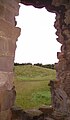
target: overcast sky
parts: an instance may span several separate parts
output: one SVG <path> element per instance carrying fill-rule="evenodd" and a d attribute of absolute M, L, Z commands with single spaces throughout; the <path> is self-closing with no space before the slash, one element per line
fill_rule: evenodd
<path fill-rule="evenodd" d="M 56 31 L 53 25 L 54 25 L 55 18 L 55 14 L 53 13 L 48 12 L 45 8 L 39 9 L 32 7 L 34 6 L 29 6 L 21 5 L 19 12 L 19 16 L 16 17 L 17 23 L 17 27 L 18 25 L 21 29 L 21 34 L 19 38 L 18 37 L 17 48 L 15 54 L 15 62 L 20 63 L 34 63 L 32 64 L 37 63 L 48 64 L 52 64 L 58 61 L 57 58 L 57 52 L 60 51 L 60 47 L 61 45 L 57 42 L 56 38 L 57 36 L 55 34 Z"/>

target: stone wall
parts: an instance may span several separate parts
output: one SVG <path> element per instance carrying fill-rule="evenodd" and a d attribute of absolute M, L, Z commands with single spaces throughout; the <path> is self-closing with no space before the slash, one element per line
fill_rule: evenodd
<path fill-rule="evenodd" d="M 16 93 L 15 91 L 15 87 L 13 85 L 13 70 L 14 60 L 16 45 L 16 41 L 18 37 L 20 34 L 20 29 L 15 27 L 15 16 L 18 15 L 19 10 L 19 6 L 17 1 L 13 0 L 0 0 L 0 120 L 10 120 L 11 118 L 10 109 L 14 103 Z"/>
<path fill-rule="evenodd" d="M 53 5 L 55 5 L 56 19 L 55 24 L 54 22 L 54 26 L 57 30 L 56 35 L 58 36 L 57 41 L 62 44 L 61 48 L 61 52 L 59 52 L 57 53 L 57 57 L 59 60 L 59 61 L 56 65 L 55 63 L 56 73 L 57 77 L 55 82 L 51 82 L 52 92 L 51 90 L 53 98 L 52 100 L 53 104 L 54 111 L 55 110 L 60 116 L 65 115 L 66 115 L 70 114 L 70 16 L 69 18 L 70 12 L 70 1 L 60 0 L 60 2 L 57 0 L 58 1 L 53 0 Z"/>

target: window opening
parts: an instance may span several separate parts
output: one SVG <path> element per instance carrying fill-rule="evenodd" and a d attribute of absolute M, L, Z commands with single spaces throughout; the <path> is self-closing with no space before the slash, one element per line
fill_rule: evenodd
<path fill-rule="evenodd" d="M 16 103 L 17 104 L 24 108 L 29 108 L 38 107 L 42 105 L 51 104 L 50 95 L 50 91 L 48 85 L 50 79 L 55 79 L 56 75 L 55 74 L 55 70 L 42 68 L 40 67 L 35 66 L 35 64 L 40 63 L 40 65 L 53 64 L 56 62 L 58 62 L 57 55 L 57 51 L 60 51 L 60 47 L 61 45 L 56 41 L 56 37 L 55 33 L 56 31 L 54 27 L 55 17 L 56 15 L 53 13 L 48 12 L 45 8 L 39 9 L 35 8 L 32 6 L 27 6 L 20 4 L 19 16 L 16 17 L 17 25 L 17 26 L 21 28 L 21 34 L 19 38 L 18 38 L 16 51 L 15 58 L 15 63 L 23 64 L 23 66 L 15 66 L 15 73 L 16 71 L 15 78 L 16 76 L 15 84 L 17 92 Z M 27 62 L 28 64 L 30 66 L 27 66 Z"/>

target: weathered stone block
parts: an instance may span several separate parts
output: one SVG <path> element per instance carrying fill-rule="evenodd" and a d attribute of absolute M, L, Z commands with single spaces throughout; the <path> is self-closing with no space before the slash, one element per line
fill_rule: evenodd
<path fill-rule="evenodd" d="M 10 56 L 14 57 L 15 55 L 16 45 L 16 41 L 15 40 L 13 41 L 14 40 L 9 40 L 8 43 L 8 50 L 9 56 Z"/>
<path fill-rule="evenodd" d="M 58 57 L 59 61 L 63 61 L 65 57 L 65 54 L 62 52 L 57 52 L 57 59 Z"/>
<path fill-rule="evenodd" d="M 12 11 L 13 11 L 14 14 L 15 12 L 15 16 L 18 15 L 19 11 L 19 8 L 18 1 L 14 0 L 10 0 L 12 1 L 8 0 L 4 1 L 6 0 L 0 0 L 0 4 L 2 4 L 7 8 Z"/>
<path fill-rule="evenodd" d="M 27 120 L 26 117 L 25 112 L 23 112 L 23 109 L 19 107 L 14 106 L 11 108 L 12 116 L 11 120 Z"/>
<path fill-rule="evenodd" d="M 5 39 L 0 37 L 0 56 L 10 56 L 14 57 L 15 55 L 16 43 L 15 39 L 14 41 L 10 39 L 6 40 Z"/>
<path fill-rule="evenodd" d="M 5 90 L 11 90 L 13 86 L 13 78 L 14 80 L 13 72 L 6 72 L 0 71 L 0 89 L 1 91 L 4 87 Z"/>
<path fill-rule="evenodd" d="M 60 71 L 65 71 L 66 67 L 66 60 L 64 58 L 63 61 L 59 61 L 58 64 L 55 64 L 55 68 L 57 72 Z"/>
<path fill-rule="evenodd" d="M 39 108 L 39 110 L 43 112 L 43 114 L 47 116 L 51 116 L 53 111 L 53 110 L 52 106 L 47 106 L 45 105 Z"/>
<path fill-rule="evenodd" d="M 68 65 L 69 63 L 70 65 L 70 52 L 67 52 L 66 57 Z"/>
<path fill-rule="evenodd" d="M 4 56 L 2 57 L 0 57 L 0 64 L 1 62 L 0 67 L 0 71 L 5 71 L 12 72 L 13 70 L 14 62 L 14 58 L 9 56 L 5 56 L 7 57 Z"/>
<path fill-rule="evenodd" d="M 70 70 L 68 71 L 66 71 L 66 80 L 64 82 L 64 86 L 63 86 L 65 91 L 66 91 L 67 94 L 70 99 Z"/>
<path fill-rule="evenodd" d="M 0 17 L 4 17 L 4 13 L 5 9 L 4 5 L 0 4 Z"/>
<path fill-rule="evenodd" d="M 70 120 L 70 117 L 67 117 L 66 120 Z"/>
<path fill-rule="evenodd" d="M 64 20 L 67 25 L 70 24 L 70 9 L 68 9 L 65 14 L 65 20 Z"/>
<path fill-rule="evenodd" d="M 5 8 L 4 15 L 4 19 L 9 22 L 13 25 L 15 26 L 15 22 L 14 19 L 15 21 L 14 16 L 14 12 L 10 10 L 7 8 Z"/>
<path fill-rule="evenodd" d="M 7 111 L 1 111 L 0 114 L 0 120 L 11 120 L 11 111 L 9 110 L 5 110 Z"/>
<path fill-rule="evenodd" d="M 18 38 L 20 34 L 20 28 L 16 27 L 9 23 L 4 20 L 0 19 L 0 37 L 6 39 L 4 40 L 11 39 L 14 41 L 15 39 L 15 42 L 17 38 Z"/>
<path fill-rule="evenodd" d="M 18 107 L 15 107 L 15 106 L 11 108 L 12 115 L 12 119 L 10 120 L 43 120 L 44 118 L 43 113 L 39 110 L 34 109 L 30 110 L 25 110 L 25 112 L 22 108 Z"/>
<path fill-rule="evenodd" d="M 70 31 L 69 30 L 65 30 L 64 29 L 63 34 L 67 36 L 67 39 L 70 39 Z"/>
<path fill-rule="evenodd" d="M 31 110 L 27 110 L 25 111 L 27 115 L 29 118 L 29 120 L 43 120 L 44 119 L 43 116 L 43 112 L 39 111 L 41 110 L 33 109 L 29 109 Z"/>
<path fill-rule="evenodd" d="M 47 117 L 43 120 L 55 120 L 55 119 L 48 117 Z"/>
<path fill-rule="evenodd" d="M 16 93 L 14 87 L 10 90 L 0 90 L 0 112 L 3 111 L 10 109 L 14 104 Z"/>
<path fill-rule="evenodd" d="M 63 4 L 69 3 L 69 1 L 67 0 L 53 0 L 52 4 L 56 6 L 59 6 Z"/>
<path fill-rule="evenodd" d="M 2 18 L 6 20 L 12 24 L 15 25 L 14 16 L 14 12 L 9 10 L 9 9 L 4 6 L 5 5 L 0 4 L 0 18 Z"/>

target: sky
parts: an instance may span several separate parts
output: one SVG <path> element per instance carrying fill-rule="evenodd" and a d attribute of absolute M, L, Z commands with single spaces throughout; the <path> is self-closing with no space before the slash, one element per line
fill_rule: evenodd
<path fill-rule="evenodd" d="M 13 62 L 18 63 L 30 63 L 34 64 L 36 63 L 49 64 L 53 64 L 57 62 L 58 62 L 57 56 L 57 52 L 61 51 L 60 50 L 60 48 L 61 44 L 57 42 L 56 38 L 58 37 L 55 34 L 56 31 L 54 27 L 55 15 L 56 17 L 55 13 L 51 13 L 49 12 L 44 8 L 39 9 L 35 8 L 32 6 L 27 6 L 20 4 L 19 16 L 16 17 L 17 25 L 17 26 L 21 28 L 21 34 L 19 38 L 18 38 L 16 51 L 15 54 L 15 61 Z"/>

